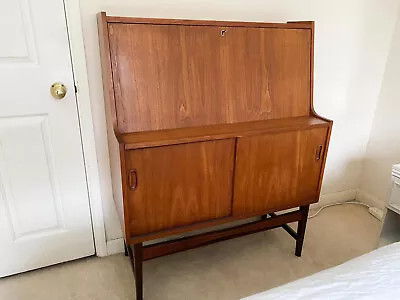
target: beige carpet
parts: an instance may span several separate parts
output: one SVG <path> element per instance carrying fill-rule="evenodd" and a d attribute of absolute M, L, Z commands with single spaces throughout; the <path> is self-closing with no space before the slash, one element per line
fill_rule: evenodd
<path fill-rule="evenodd" d="M 315 218 L 309 220 L 302 258 L 294 257 L 294 240 L 281 228 L 240 238 L 148 261 L 144 265 L 144 296 L 146 300 L 238 299 L 297 279 L 341 263 L 374 249 L 381 223 L 368 214 L 366 207 L 353 205 L 346 205 L 326 209 Z M 134 299 L 133 277 L 128 259 L 121 254 L 103 258 L 88 258 L 11 277 L 0 280 L 0 300 L 10 300 L 102 299 Z"/>

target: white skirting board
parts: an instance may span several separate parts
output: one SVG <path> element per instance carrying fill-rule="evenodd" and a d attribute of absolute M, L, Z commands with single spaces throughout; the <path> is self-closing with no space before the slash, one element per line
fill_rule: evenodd
<path fill-rule="evenodd" d="M 376 205 L 380 203 L 380 202 L 375 203 L 362 201 L 363 198 L 358 199 L 360 192 L 356 189 L 341 191 L 339 192 L 321 195 L 320 200 L 317 204 L 312 204 L 310 208 L 313 209 L 321 207 L 325 205 L 330 204 L 344 202 L 353 200 L 357 199 L 358 201 L 363 202 L 369 205 L 374 206 L 381 207 Z M 111 255 L 124 252 L 124 242 L 123 237 L 107 241 L 107 251 L 108 255 Z"/>
<path fill-rule="evenodd" d="M 341 191 L 333 193 L 325 194 L 321 194 L 319 202 L 311 205 L 310 208 L 311 209 L 319 208 L 326 205 L 331 204 L 344 202 L 348 201 L 355 200 L 357 195 L 357 189 L 351 189 L 349 190 Z"/>
<path fill-rule="evenodd" d="M 372 207 L 376 207 L 383 210 L 385 207 L 385 203 L 367 192 L 360 189 L 358 189 L 356 197 L 356 200 L 360 202 L 364 203 Z"/>
<path fill-rule="evenodd" d="M 124 252 L 124 240 L 121 236 L 121 238 L 119 238 L 107 241 L 106 245 L 107 249 L 107 254 L 110 255 L 111 255 Z"/>

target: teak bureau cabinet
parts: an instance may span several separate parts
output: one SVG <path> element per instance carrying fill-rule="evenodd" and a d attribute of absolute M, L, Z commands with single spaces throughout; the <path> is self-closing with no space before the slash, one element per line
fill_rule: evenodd
<path fill-rule="evenodd" d="M 145 260 L 227 239 L 282 226 L 296 240 L 296 255 L 301 256 L 309 205 L 318 201 L 332 125 L 331 121 L 317 115 L 313 108 L 313 50 L 314 22 L 259 23 L 150 19 L 115 17 L 100 13 L 98 19 L 103 80 L 108 125 L 111 166 L 115 204 L 123 227 L 127 255 L 131 258 L 135 273 L 137 299 L 142 299 L 142 264 Z M 226 223 L 255 217 L 259 219 L 241 225 L 143 246 L 143 242 L 180 235 L 194 230 L 207 229 Z M 297 232 L 286 224 L 298 221 Z M 274 213 L 296 207 L 300 209 L 286 213 Z"/>

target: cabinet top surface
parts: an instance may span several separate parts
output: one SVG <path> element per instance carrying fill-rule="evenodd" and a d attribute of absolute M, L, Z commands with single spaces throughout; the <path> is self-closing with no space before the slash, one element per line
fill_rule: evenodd
<path fill-rule="evenodd" d="M 175 25 L 202 26 L 218 26 L 241 27 L 259 27 L 272 28 L 305 29 L 313 29 L 314 25 L 314 21 L 296 21 L 269 23 L 271 22 L 255 22 L 241 21 L 203 20 L 179 19 L 146 18 L 129 17 L 113 16 L 106 16 L 106 21 L 109 23 L 141 24 Z"/>
<path fill-rule="evenodd" d="M 125 144 L 125 149 L 135 149 L 173 144 L 186 143 L 198 141 L 214 140 L 221 139 L 271 133 L 285 131 L 308 129 L 318 127 L 327 127 L 331 126 L 331 122 L 327 120 L 318 117 L 309 116 L 305 117 L 301 117 L 272 120 L 255 121 L 233 124 L 225 124 L 196 127 L 173 129 L 145 132 L 129 133 L 118 135 L 117 137 L 120 143 Z"/>

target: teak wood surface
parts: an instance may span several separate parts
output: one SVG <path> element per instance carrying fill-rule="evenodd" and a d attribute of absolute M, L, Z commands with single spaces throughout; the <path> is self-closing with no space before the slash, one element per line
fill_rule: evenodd
<path fill-rule="evenodd" d="M 182 128 L 176 129 L 161 130 L 145 132 L 136 132 L 123 134 L 116 136 L 120 143 L 125 145 L 125 150 L 185 143 L 223 139 L 248 136 L 260 135 L 268 133 L 274 133 L 297 130 L 329 126 L 329 122 L 318 117 L 309 116 L 299 117 L 247 122 L 231 124 L 208 125 L 208 126 Z"/>
<path fill-rule="evenodd" d="M 314 128 L 316 129 L 301 130 L 257 136 L 239 138 L 237 143 L 236 162 L 236 173 L 234 187 L 233 215 L 240 215 L 247 213 L 265 211 L 278 211 L 288 206 L 295 207 L 313 203 L 318 201 L 317 192 L 327 132 L 327 128 Z"/>
<path fill-rule="evenodd" d="M 112 24 L 108 26 L 113 75 L 118 131 L 122 133 L 169 129 L 208 125 L 238 123 L 254 120 L 261 120 L 305 116 L 310 114 L 310 53 L 311 31 L 298 29 L 246 28 L 238 27 L 192 26 L 132 24 Z"/>
<path fill-rule="evenodd" d="M 126 151 L 126 164 L 129 169 L 134 169 L 137 173 L 137 185 L 135 189 L 129 188 L 128 196 L 129 222 L 131 235 L 140 235 L 192 224 L 198 222 L 226 217 L 231 215 L 232 181 L 234 162 L 235 139 L 222 140 L 185 144 Z"/>
<path fill-rule="evenodd" d="M 283 226 L 296 240 L 296 255 L 301 256 L 309 206 L 319 199 L 333 121 L 317 115 L 313 105 L 314 22 L 273 23 L 148 19 L 107 16 L 100 12 L 98 22 L 104 93 L 110 142 L 111 170 L 121 169 L 120 175 L 114 172 L 113 181 L 114 198 L 119 216 L 123 225 L 125 241 L 135 267 L 137 299 L 142 300 L 142 264 L 144 260 L 279 226 Z M 260 221 L 144 247 L 143 242 L 186 233 L 253 217 L 262 217 Z M 274 212 L 300 206 L 299 211 L 279 215 Z M 299 222 L 297 233 L 286 222 Z"/>

